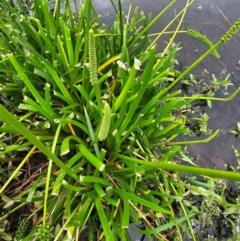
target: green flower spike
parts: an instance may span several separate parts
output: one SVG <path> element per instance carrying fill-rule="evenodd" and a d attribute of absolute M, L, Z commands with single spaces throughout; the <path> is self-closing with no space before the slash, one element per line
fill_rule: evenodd
<path fill-rule="evenodd" d="M 211 48 L 215 45 L 204 35 L 203 35 L 200 33 L 192 29 L 188 29 L 187 34 L 192 37 L 200 41 L 210 48 Z M 214 50 L 212 53 L 216 58 L 220 58 L 220 56 L 218 52 L 216 51 L 218 50 Z"/>
<path fill-rule="evenodd" d="M 230 40 L 233 36 L 234 35 L 237 33 L 240 28 L 240 19 L 238 19 L 225 34 L 221 37 L 221 41 L 224 43 L 225 43 Z"/>
<path fill-rule="evenodd" d="M 136 136 L 137 139 L 142 146 L 143 147 L 149 149 L 150 149 L 150 145 L 148 140 L 146 136 L 146 134 L 145 136 L 142 130 L 139 126 L 138 126 L 134 128 L 134 131 L 133 131 Z"/>
<path fill-rule="evenodd" d="M 50 241 L 51 239 L 50 233 L 50 229 L 49 225 L 46 225 L 45 229 L 42 225 L 39 225 L 38 228 L 38 240 L 41 241 Z"/>
<path fill-rule="evenodd" d="M 97 74 L 98 76 L 97 64 L 97 60 L 95 44 L 94 32 L 91 28 L 89 31 L 89 62 L 90 80 L 91 84 L 93 85 L 97 83 L 98 79 Z"/>
<path fill-rule="evenodd" d="M 135 210 L 135 208 L 131 206 L 130 207 L 130 212 L 132 219 L 133 223 L 136 225 L 140 225 L 141 223 L 137 210 Z"/>
<path fill-rule="evenodd" d="M 131 22 L 130 26 L 133 27 L 135 25 L 138 15 L 139 8 L 137 6 L 134 10 L 133 16 Z"/>
<path fill-rule="evenodd" d="M 16 232 L 14 239 L 15 241 L 19 241 L 23 239 L 25 237 L 26 231 L 28 227 L 29 223 L 29 220 L 25 218 L 20 222 L 20 223 Z"/>
<path fill-rule="evenodd" d="M 99 140 L 102 141 L 106 139 L 108 134 L 110 125 L 111 117 L 111 110 L 109 105 L 107 104 L 109 103 L 105 103 L 104 108 L 104 112 L 102 121 L 98 135 Z"/>

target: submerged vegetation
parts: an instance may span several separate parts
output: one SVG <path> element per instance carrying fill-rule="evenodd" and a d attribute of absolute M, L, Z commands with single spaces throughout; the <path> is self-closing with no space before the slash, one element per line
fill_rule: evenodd
<path fill-rule="evenodd" d="M 240 181 L 240 175 L 237 169 L 233 169 L 224 171 L 199 167 L 187 155 L 185 146 L 198 143 L 206 143 L 217 136 L 218 130 L 210 134 L 207 125 L 208 118 L 206 114 L 190 117 L 194 102 L 203 100 L 209 105 L 214 101 L 229 101 L 239 93 L 239 87 L 226 99 L 213 97 L 220 88 L 227 88 L 230 83 L 229 76 L 224 80 L 219 80 L 213 75 L 212 88 L 185 96 L 177 86 L 181 82 L 185 84 L 195 83 L 191 71 L 210 54 L 220 58 L 216 48 L 228 41 L 240 27 L 240 19 L 214 44 L 206 37 L 190 29 L 185 33 L 207 44 L 209 50 L 201 56 L 190 66 L 182 72 L 176 70 L 177 56 L 180 46 L 174 42 L 188 7 L 193 1 L 186 1 L 186 7 L 175 16 L 169 25 L 153 38 L 149 36 L 151 28 L 176 1 L 174 0 L 154 18 L 129 6 L 129 11 L 125 19 L 120 0 L 116 5 L 112 2 L 113 8 L 116 12 L 116 19 L 109 28 L 100 25 L 99 18 L 90 0 L 81 5 L 78 12 L 72 12 L 69 0 L 64 1 L 64 6 L 57 0 L 54 9 L 50 9 L 48 0 L 36 0 L 15 5 L 11 1 L 1 0 L 0 5 L 0 47 L 0 121 L 1 169 L 0 190 L 1 199 L 0 236 L 2 240 L 73 240 L 131 240 L 128 229 L 132 223 L 139 227 L 135 232 L 148 236 L 149 240 L 183 240 L 186 235 L 193 240 L 203 240 L 199 230 L 213 224 L 212 217 L 224 214 L 224 218 L 236 241 L 239 236 L 236 227 L 236 220 L 239 220 L 239 199 L 235 197 L 230 200 L 226 198 L 226 180 Z M 181 19 L 175 31 L 171 35 L 162 54 L 157 52 L 156 43 L 168 29 L 180 16 Z M 175 139 L 182 135 L 198 135 L 199 131 L 210 135 L 204 139 L 188 140 Z M 188 165 L 176 164 L 176 158 L 184 160 Z M 196 203 L 196 196 L 202 201 Z"/>

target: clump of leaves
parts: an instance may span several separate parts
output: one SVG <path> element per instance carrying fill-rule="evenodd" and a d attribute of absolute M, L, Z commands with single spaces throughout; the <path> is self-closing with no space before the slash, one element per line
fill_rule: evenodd
<path fill-rule="evenodd" d="M 53 14 L 49 9 L 49 1 L 35 0 L 32 16 L 20 14 L 8 1 L 2 0 L 0 4 L 0 8 L 9 13 L 7 18 L 0 17 L 1 91 L 9 98 L 13 96 L 20 111 L 11 113 L 4 106 L 0 104 L 0 116 L 2 123 L 0 130 L 2 139 L 6 134 L 13 134 L 17 136 L 6 149 L 2 150 L 1 155 L 10 154 L 24 150 L 26 155 L 0 189 L 0 193 L 5 193 L 9 200 L 19 200 L 20 204 L 32 203 L 37 207 L 33 214 L 38 225 L 23 240 L 29 240 L 37 235 L 40 239 L 71 240 L 79 240 L 87 227 L 89 237 L 93 240 L 97 229 L 98 239 L 113 240 L 131 240 L 127 230 L 130 223 L 141 222 L 145 229 L 137 232 L 162 240 L 166 240 L 163 233 L 172 227 L 181 239 L 180 223 L 187 222 L 194 240 L 194 234 L 189 220 L 195 214 L 192 208 L 188 212 L 181 201 L 186 188 L 191 189 L 178 176 L 167 171 L 185 172 L 232 179 L 240 179 L 239 174 L 195 167 L 178 165 L 173 162 L 174 157 L 181 152 L 181 145 L 196 143 L 200 141 L 173 142 L 179 134 L 189 134 L 189 129 L 185 126 L 186 117 L 182 114 L 173 117 L 172 112 L 177 112 L 203 96 L 182 97 L 180 90 L 171 89 L 201 61 L 218 47 L 220 43 L 211 46 L 207 53 L 181 74 L 174 70 L 175 57 L 179 48 L 179 44 L 173 44 L 174 35 L 168 43 L 163 53 L 159 57 L 155 43 L 166 30 L 162 31 L 152 42 L 148 36 L 150 28 L 158 20 L 171 4 L 152 20 L 143 13 L 135 20 L 130 22 L 130 12 L 123 22 L 121 1 L 118 7 L 113 4 L 116 14 L 116 19 L 109 30 L 101 27 L 98 16 L 89 0 L 82 5 L 78 13 L 74 15 L 70 7 L 70 2 L 66 0 L 66 8 L 60 13 L 60 1 L 57 1 Z M 28 160 L 37 152 L 43 152 L 48 159 L 48 168 L 40 171 L 32 184 L 14 196 L 9 192 L 9 184 Z M 175 201 L 179 203 L 182 215 L 178 216 L 174 213 L 172 205 Z M 208 138 L 199 142 L 207 142 L 218 134 L 218 129 Z M 43 195 L 38 195 L 39 189 Z"/>

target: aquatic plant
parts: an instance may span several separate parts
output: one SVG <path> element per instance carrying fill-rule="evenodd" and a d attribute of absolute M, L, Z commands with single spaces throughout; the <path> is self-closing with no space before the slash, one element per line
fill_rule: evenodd
<path fill-rule="evenodd" d="M 0 53 L 1 93 L 2 101 L 0 107 L 1 124 L 0 128 L 2 149 L 0 155 L 6 162 L 11 163 L 16 155 L 22 158 L 0 187 L 0 193 L 4 198 L 2 206 L 6 205 L 8 210 L 0 220 L 8 220 L 8 213 L 13 213 L 30 203 L 35 207 L 28 219 L 36 218 L 31 231 L 22 241 L 34 239 L 37 235 L 39 240 L 77 240 L 87 235 L 88 240 L 132 240 L 127 230 L 131 223 L 144 225 L 144 229 L 135 232 L 162 240 L 175 236 L 181 239 L 186 225 L 193 240 L 196 240 L 190 221 L 197 213 L 193 206 L 186 206 L 183 201 L 189 192 L 195 193 L 213 188 L 205 183 L 182 178 L 181 173 L 207 177 L 240 180 L 239 173 L 198 167 L 193 162 L 191 166 L 174 163 L 174 159 L 183 152 L 182 146 L 190 144 L 206 143 L 217 136 L 218 130 L 204 140 L 174 140 L 181 134 L 189 134 L 189 130 L 186 126 L 186 117 L 182 109 L 199 99 L 230 101 L 239 91 L 239 88 L 225 100 L 200 94 L 184 97 L 179 89 L 172 90 L 187 74 L 210 54 L 214 52 L 223 42 L 207 44 L 211 48 L 182 73 L 174 70 L 179 46 L 173 42 L 188 6 L 193 2 L 186 1 L 186 7 L 176 15 L 168 26 L 152 40 L 149 36 L 150 29 L 177 0 L 174 0 L 153 19 L 147 17 L 136 9 L 131 20 L 131 5 L 125 22 L 123 18 L 120 0 L 118 6 L 112 3 L 116 13 L 116 19 L 108 30 L 99 24 L 99 18 L 90 0 L 85 1 L 77 13 L 73 13 L 69 1 L 65 1 L 65 8 L 60 12 L 60 1 L 56 1 L 55 9 L 50 12 L 48 0 L 35 0 L 31 15 L 20 11 L 7 1 L 3 0 L 0 4 L 0 10 L 6 13 L 0 20 Z M 33 174 L 25 173 L 32 182 L 13 193 L 11 184 L 14 179 L 22 181 L 21 170 L 28 164 L 31 170 L 34 165 L 29 158 L 36 155 L 40 152 L 46 156 L 46 162 Z M 162 54 L 157 53 L 156 42 L 180 15 L 181 20 Z M 206 115 L 199 120 L 204 131 L 206 127 Z M 180 212 L 175 212 L 173 206 L 177 202 Z M 11 203 L 16 203 L 16 207 L 12 207 Z M 168 229 L 174 230 L 169 234 Z"/>

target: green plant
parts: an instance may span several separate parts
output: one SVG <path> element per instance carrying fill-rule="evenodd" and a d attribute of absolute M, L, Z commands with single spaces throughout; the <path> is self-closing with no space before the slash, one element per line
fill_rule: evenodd
<path fill-rule="evenodd" d="M 48 225 L 43 228 L 42 224 L 41 226 L 40 224 L 38 227 L 38 240 L 41 241 L 49 241 L 51 240 L 50 233 L 50 229 Z"/>
<path fill-rule="evenodd" d="M 19 225 L 14 238 L 15 241 L 19 241 L 23 239 L 26 235 L 27 228 L 29 224 L 29 220 L 25 218 L 26 219 L 22 219 Z"/>
<path fill-rule="evenodd" d="M 240 122 L 237 122 L 237 129 L 229 131 L 232 133 L 237 137 L 239 137 L 240 135 Z"/>
<path fill-rule="evenodd" d="M 113 7 L 116 11 L 116 19 L 108 30 L 102 27 L 90 0 L 85 1 L 78 13 L 73 14 L 69 1 L 65 1 L 65 9 L 60 13 L 60 1 L 57 1 L 53 13 L 49 10 L 49 1 L 35 0 L 32 15 L 22 14 L 7 1 L 3 0 L 0 4 L 0 10 L 6 11 L 6 17 L 0 17 L 0 49 L 1 93 L 6 101 L 0 105 L 1 134 L 2 142 L 9 147 L 1 151 L 1 155 L 12 155 L 24 150 L 26 155 L 2 186 L 0 193 L 22 205 L 31 202 L 37 207 L 32 214 L 37 220 L 37 225 L 22 241 L 31 240 L 37 235 L 40 240 L 49 240 L 52 236 L 55 240 L 79 240 L 86 232 L 89 240 L 130 240 L 128 230 L 130 222 L 143 224 L 145 229 L 136 232 L 162 240 L 167 240 L 167 230 L 172 229 L 174 234 L 182 240 L 182 223 L 187 224 L 192 239 L 196 240 L 190 221 L 196 213 L 192 207 L 187 209 L 183 202 L 183 197 L 190 191 L 197 191 L 197 185 L 180 179 L 179 173 L 183 173 L 235 180 L 240 180 L 240 175 L 237 173 L 177 164 L 173 162 L 175 156 L 182 152 L 181 145 L 205 143 L 218 135 L 218 130 L 204 140 L 174 141 L 179 134 L 189 134 L 189 129 L 185 126 L 186 115 L 171 115 L 199 99 L 228 101 L 239 92 L 239 88 L 229 97 L 225 99 L 196 95 L 187 97 L 181 96 L 181 90 L 172 90 L 192 69 L 219 46 L 223 41 L 211 45 L 209 50 L 187 69 L 183 73 L 175 72 L 176 56 L 181 47 L 173 42 L 188 6 L 194 1 L 187 1 L 186 6 L 160 34 L 152 42 L 149 36 L 150 27 L 177 1 L 174 0 L 153 19 L 147 18 L 143 12 L 138 16 L 136 9 L 130 22 L 130 10 L 125 22 L 122 15 L 121 0 L 118 7 L 112 2 Z M 48 160 L 48 167 L 38 173 L 34 182 L 16 195 L 11 195 L 9 185 L 26 162 L 38 152 L 43 153 Z M 155 43 L 181 14 L 181 20 L 162 54 L 157 53 Z M 176 214 L 173 209 L 173 202 L 179 203 L 180 211 Z M 207 116 L 203 116 L 200 122 L 205 132 Z M 19 108 L 9 112 L 10 101 Z M 4 142 L 4 138 L 15 134 L 10 143 Z M 43 196 L 37 195 L 40 189 Z M 1 220 L 8 219 L 4 215 Z"/>
<path fill-rule="evenodd" d="M 192 118 L 192 120 L 196 121 L 197 125 L 199 125 L 201 133 L 202 132 L 207 133 L 208 131 L 207 126 L 208 128 L 208 124 L 209 116 L 206 114 L 208 113 L 203 113 L 205 114 L 201 114 L 201 117 Z"/>

